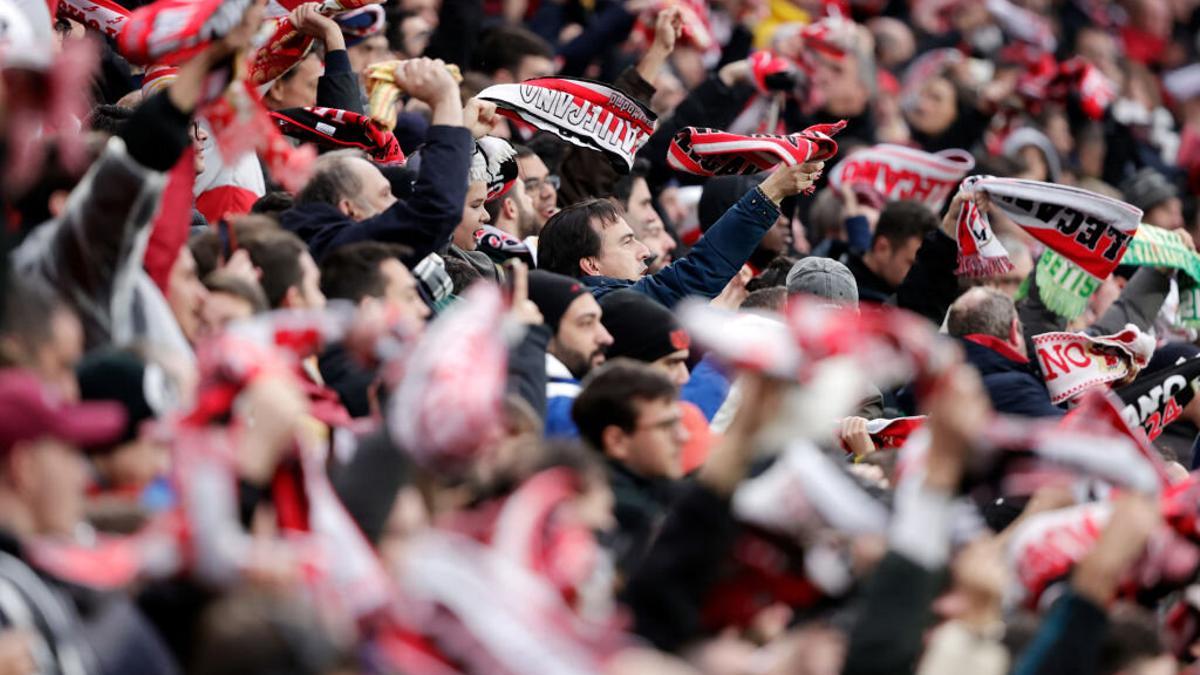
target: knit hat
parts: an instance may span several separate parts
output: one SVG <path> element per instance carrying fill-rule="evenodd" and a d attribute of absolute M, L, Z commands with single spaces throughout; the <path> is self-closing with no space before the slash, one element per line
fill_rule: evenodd
<path fill-rule="evenodd" d="M 806 294 L 828 299 L 837 305 L 857 307 L 859 298 L 856 279 L 846 266 L 833 259 L 815 256 L 809 256 L 795 263 L 787 275 L 786 285 L 789 295 L 798 294 Z"/>
<path fill-rule="evenodd" d="M 353 47 L 361 43 L 370 37 L 383 31 L 385 26 L 385 13 L 382 5 L 370 5 L 334 16 L 334 20 L 341 30 L 347 48 Z"/>
<path fill-rule="evenodd" d="M 493 136 L 484 136 L 477 140 L 468 179 L 473 182 L 478 181 L 487 183 L 487 192 L 486 201 L 490 202 L 504 196 L 512 187 L 518 177 L 518 165 L 516 159 L 516 151 L 508 141 Z"/>
<path fill-rule="evenodd" d="M 1022 148 L 1031 146 L 1037 148 L 1042 154 L 1045 160 L 1049 174 L 1048 181 L 1057 183 L 1060 179 L 1061 171 L 1061 161 L 1057 151 L 1048 137 L 1040 131 L 1031 127 L 1023 127 L 1015 131 L 1005 139 L 1002 149 L 1005 155 L 1011 158 L 1016 158 Z"/>
<path fill-rule="evenodd" d="M 1121 191 L 1129 203 L 1145 212 L 1178 195 L 1177 189 L 1168 179 L 1155 169 L 1147 167 L 1140 170 L 1121 184 Z"/>
<path fill-rule="evenodd" d="M 601 297 L 602 322 L 613 338 L 613 344 L 605 351 L 608 358 L 626 357 L 649 363 L 677 351 L 689 348 L 690 338 L 671 311 L 645 294 L 631 290 L 619 290 Z"/>
<path fill-rule="evenodd" d="M 115 443 L 124 443 L 136 438 L 141 423 L 158 415 L 168 408 L 173 397 L 165 373 L 155 364 L 147 364 L 132 353 L 119 350 L 108 350 L 87 355 L 76 369 L 80 390 L 81 399 L 85 401 L 112 401 L 120 403 L 126 414 L 126 423 L 123 434 Z"/>
<path fill-rule="evenodd" d="M 528 289 L 529 297 L 539 308 L 547 325 L 557 332 L 560 321 L 572 302 L 578 297 L 588 292 L 588 288 L 576 279 L 542 270 L 530 270 L 528 278 Z"/>

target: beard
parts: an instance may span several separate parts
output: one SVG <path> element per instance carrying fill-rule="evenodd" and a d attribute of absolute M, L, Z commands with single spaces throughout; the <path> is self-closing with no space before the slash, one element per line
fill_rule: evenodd
<path fill-rule="evenodd" d="M 588 355 L 578 351 L 564 348 L 560 348 L 555 356 L 562 362 L 576 379 L 582 380 L 590 371 L 594 367 L 603 361 L 604 350 L 600 349 Z"/>

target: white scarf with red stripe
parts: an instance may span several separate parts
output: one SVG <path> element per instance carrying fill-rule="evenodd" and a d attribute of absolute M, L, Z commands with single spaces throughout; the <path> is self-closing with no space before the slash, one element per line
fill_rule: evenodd
<path fill-rule="evenodd" d="M 1116 386 L 1128 383 L 1148 364 L 1155 347 L 1155 339 L 1130 324 L 1114 335 L 1094 337 L 1079 333 L 1053 332 L 1039 334 L 1033 338 L 1035 352 L 1053 403 L 1058 404 L 1072 399 L 1092 388 L 1112 383 Z"/>
<path fill-rule="evenodd" d="M 826 160 L 836 156 L 838 145 L 831 137 L 847 126 L 844 120 L 834 124 L 814 125 L 798 133 L 783 136 L 762 134 L 742 135 L 714 129 L 687 127 L 679 131 L 672 140 L 668 154 L 668 162 L 675 170 L 702 176 L 755 174 L 770 170 L 781 164 L 792 165 Z"/>
<path fill-rule="evenodd" d="M 881 144 L 854 153 L 842 160 L 829 174 L 830 185 L 836 189 L 844 185 L 866 184 L 889 200 L 903 200 L 920 201 L 935 211 L 939 211 L 957 183 L 974 167 L 974 159 L 967 151 L 954 149 L 931 153 L 899 145 Z"/>
<path fill-rule="evenodd" d="M 1070 260 L 1096 279 L 1105 280 L 1117 265 L 1137 230 L 1143 214 L 1141 210 L 1124 202 L 1078 188 L 1036 181 L 1004 178 L 973 176 L 963 181 L 960 189 L 967 194 L 982 191 L 990 195 L 992 204 L 1016 224 L 1046 246 Z M 1006 251 L 996 238 L 986 215 L 970 201 L 964 201 L 957 223 L 959 262 L 956 274 L 974 277 L 991 276 L 1007 272 L 1013 267 Z"/>
<path fill-rule="evenodd" d="M 620 172 L 627 173 L 632 168 L 635 155 L 654 131 L 656 115 L 640 101 L 609 85 L 577 78 L 539 78 L 516 84 L 493 85 L 480 92 L 477 98 L 495 103 L 500 114 L 513 120 L 530 124 L 541 130 L 550 132 L 579 147 L 595 149 L 605 154 Z"/>

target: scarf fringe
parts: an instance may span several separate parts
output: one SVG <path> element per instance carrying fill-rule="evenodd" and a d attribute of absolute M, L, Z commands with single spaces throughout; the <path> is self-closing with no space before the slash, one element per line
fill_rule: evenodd
<path fill-rule="evenodd" d="M 1013 265 L 1008 257 L 985 257 L 977 255 L 960 255 L 955 275 L 973 278 L 991 277 L 1007 273 L 1013 269 Z"/>

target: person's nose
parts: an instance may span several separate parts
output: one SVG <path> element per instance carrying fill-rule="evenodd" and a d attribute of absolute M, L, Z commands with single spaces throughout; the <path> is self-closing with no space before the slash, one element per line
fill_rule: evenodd
<path fill-rule="evenodd" d="M 597 338 L 597 344 L 602 347 L 607 347 L 612 345 L 614 341 L 612 336 L 602 324 L 600 324 L 599 331 Z"/>
<path fill-rule="evenodd" d="M 639 241 L 637 243 L 639 248 L 638 259 L 639 261 L 643 261 L 650 257 L 651 253 L 648 247 L 644 244 Z"/>

